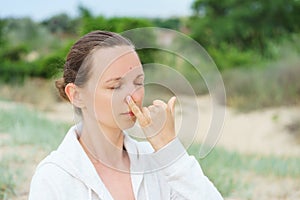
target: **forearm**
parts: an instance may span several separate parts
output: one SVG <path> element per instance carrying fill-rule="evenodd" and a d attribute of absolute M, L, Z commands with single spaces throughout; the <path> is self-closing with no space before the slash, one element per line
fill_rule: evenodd
<path fill-rule="evenodd" d="M 222 199 L 221 195 L 215 187 L 203 173 L 201 168 L 198 162 L 193 156 L 189 156 L 181 143 L 177 137 L 163 148 L 153 154 L 153 158 L 158 167 L 161 168 L 160 173 L 163 175 L 170 186 L 174 194 L 185 199 L 193 200 L 194 199 L 216 200 Z"/>

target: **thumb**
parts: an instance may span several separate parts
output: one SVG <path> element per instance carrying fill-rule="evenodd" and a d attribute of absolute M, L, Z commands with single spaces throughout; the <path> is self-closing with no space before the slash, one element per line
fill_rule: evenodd
<path fill-rule="evenodd" d="M 168 108 L 171 112 L 172 116 L 174 117 L 175 110 L 175 106 L 176 96 L 174 96 L 168 101 L 167 105 L 168 103 Z"/>

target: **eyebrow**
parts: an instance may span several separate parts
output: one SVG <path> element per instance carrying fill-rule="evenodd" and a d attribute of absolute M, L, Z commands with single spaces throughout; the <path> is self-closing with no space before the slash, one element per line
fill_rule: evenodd
<path fill-rule="evenodd" d="M 114 78 L 109 79 L 105 82 L 107 83 L 108 82 L 114 81 L 118 81 L 122 79 L 122 77 L 116 77 Z M 139 78 L 140 77 L 145 75 L 143 74 L 139 74 L 135 79 Z"/>

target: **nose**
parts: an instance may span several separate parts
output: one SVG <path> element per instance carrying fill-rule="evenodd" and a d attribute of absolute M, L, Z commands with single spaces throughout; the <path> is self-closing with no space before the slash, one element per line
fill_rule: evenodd
<path fill-rule="evenodd" d="M 142 104 L 144 97 L 144 88 L 142 87 L 137 89 L 136 89 L 132 92 L 130 94 L 126 95 L 124 100 L 126 103 L 126 96 L 129 96 L 127 95 L 131 96 L 131 97 L 136 104 L 141 105 L 142 105 Z"/>

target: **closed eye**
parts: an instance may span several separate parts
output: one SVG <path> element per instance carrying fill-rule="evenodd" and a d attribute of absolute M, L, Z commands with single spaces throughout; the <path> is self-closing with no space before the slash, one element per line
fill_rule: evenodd
<path fill-rule="evenodd" d="M 108 89 L 118 89 L 122 86 L 116 86 L 115 87 L 111 87 Z"/>
<path fill-rule="evenodd" d="M 122 86 L 120 85 L 122 84 L 118 83 L 116 84 L 115 84 L 111 86 L 107 87 L 110 89 L 118 89 Z"/>
<path fill-rule="evenodd" d="M 140 75 L 135 79 L 134 84 L 139 85 L 144 85 L 144 78 L 142 73 L 141 75 Z"/>
<path fill-rule="evenodd" d="M 115 89 L 120 89 L 122 85 L 123 81 L 124 80 L 120 77 L 112 79 L 111 79 L 106 82 L 111 82 L 113 83 L 109 85 L 111 86 L 108 86 L 108 89 L 114 90 Z M 145 75 L 141 74 L 137 76 L 133 83 L 135 85 L 139 86 L 143 86 L 144 84 L 144 76 Z"/>
<path fill-rule="evenodd" d="M 144 82 L 136 82 L 133 84 L 138 85 L 144 85 Z"/>

